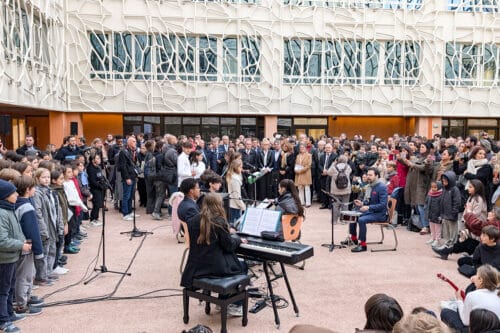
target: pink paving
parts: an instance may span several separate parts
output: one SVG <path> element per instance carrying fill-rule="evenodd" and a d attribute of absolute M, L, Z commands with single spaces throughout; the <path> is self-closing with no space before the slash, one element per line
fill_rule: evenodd
<path fill-rule="evenodd" d="M 364 323 L 364 303 L 369 296 L 375 293 L 386 293 L 396 298 L 406 312 L 417 306 L 425 306 L 437 312 L 439 301 L 451 298 L 454 293 L 448 285 L 436 278 L 436 273 L 441 272 L 464 288 L 468 283 L 467 279 L 459 275 L 456 269 L 457 254 L 444 261 L 436 257 L 425 242 L 427 238 L 398 226 L 399 247 L 396 252 L 364 253 L 354 254 L 348 249 L 336 249 L 331 253 L 319 244 L 330 242 L 330 214 L 328 210 L 319 210 L 317 205 L 313 205 L 307 212 L 306 220 L 303 226 L 302 242 L 314 246 L 315 256 L 308 260 L 304 271 L 292 268 L 287 270 L 300 311 L 300 317 L 295 316 L 292 306 L 279 310 L 281 325 L 279 331 L 275 328 L 272 309 L 268 306 L 256 314 L 249 314 L 248 326 L 243 328 L 239 318 L 229 318 L 228 323 L 228 332 L 287 332 L 294 324 L 307 323 L 327 327 L 338 332 L 354 332 L 355 327 L 361 328 Z M 184 244 L 178 244 L 169 221 L 154 221 L 140 209 L 136 225 L 143 230 L 152 230 L 155 234 L 147 236 L 141 247 L 142 238 L 130 239 L 119 232 L 131 230 L 131 222 L 125 222 L 117 212 L 111 211 L 107 214 L 106 239 L 106 264 L 109 270 L 125 271 L 138 248 L 140 248 L 128 271 L 133 275 L 125 277 L 109 273 L 103 274 L 86 286 L 82 283 L 45 298 L 47 303 L 110 295 L 122 279 L 113 297 L 135 296 L 161 289 L 170 289 L 155 293 L 150 296 L 173 296 L 153 299 L 107 300 L 83 304 L 58 306 L 45 308 L 43 314 L 20 322 L 18 326 L 25 332 L 180 332 L 198 324 L 205 324 L 218 333 L 220 329 L 220 313 L 213 311 L 208 317 L 195 298 L 190 301 L 190 322 L 185 326 L 182 320 L 182 305 L 179 266 Z M 36 295 L 43 296 L 81 281 L 90 263 L 97 253 L 102 227 L 88 227 L 88 240 L 83 243 L 81 253 L 70 256 L 68 266 L 71 271 L 52 287 L 42 287 L 35 291 Z M 335 225 L 335 243 L 339 243 L 347 235 L 347 225 Z M 283 279 L 276 281 L 275 293 L 289 299 Z M 368 226 L 368 241 L 374 241 L 380 237 L 379 227 Z M 265 287 L 265 279 L 262 275 L 254 284 L 259 287 Z M 393 243 L 392 235 L 386 233 L 387 246 Z M 385 245 L 369 245 L 369 249 Z M 98 266 L 103 262 L 99 257 Z"/>

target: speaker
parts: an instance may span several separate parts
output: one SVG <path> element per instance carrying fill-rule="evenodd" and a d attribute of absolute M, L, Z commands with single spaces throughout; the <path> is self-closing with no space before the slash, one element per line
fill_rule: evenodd
<path fill-rule="evenodd" d="M 70 122 L 70 135 L 78 135 L 78 122 Z"/>

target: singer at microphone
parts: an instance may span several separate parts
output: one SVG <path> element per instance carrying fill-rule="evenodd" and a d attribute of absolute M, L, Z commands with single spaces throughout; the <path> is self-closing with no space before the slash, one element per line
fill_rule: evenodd
<path fill-rule="evenodd" d="M 232 224 L 242 215 L 242 211 L 246 209 L 245 203 L 241 199 L 241 190 L 243 185 L 242 170 L 243 164 L 241 160 L 238 159 L 233 161 L 229 167 L 228 171 L 226 175 L 226 179 L 228 190 L 230 196 L 229 205 L 229 223 Z"/>

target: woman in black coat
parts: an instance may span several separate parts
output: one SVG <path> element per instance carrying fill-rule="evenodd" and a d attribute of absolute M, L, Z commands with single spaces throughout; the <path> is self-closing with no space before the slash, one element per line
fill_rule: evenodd
<path fill-rule="evenodd" d="M 221 277 L 233 275 L 243 274 L 245 270 L 237 257 L 235 251 L 243 240 L 231 232 L 226 218 L 220 195 L 216 193 L 206 193 L 204 198 L 200 213 L 189 221 L 187 221 L 189 233 L 190 245 L 190 249 L 187 263 L 181 278 L 181 286 L 191 289 L 193 279 L 205 277 Z"/>
<path fill-rule="evenodd" d="M 98 220 L 99 216 L 99 209 L 103 207 L 104 201 L 104 196 L 106 192 L 107 186 L 107 182 L 101 168 L 101 158 L 99 154 L 91 154 L 89 158 L 89 164 L 87 167 L 87 171 L 90 190 L 92 194 L 92 209 L 90 215 L 90 220 L 93 225 L 99 225 L 100 221 Z"/>
<path fill-rule="evenodd" d="M 467 164 L 467 168 L 464 173 L 464 178 L 469 181 L 473 179 L 478 179 L 483 183 L 485 190 L 485 195 L 488 206 L 488 211 L 491 210 L 491 186 L 493 179 L 493 169 L 491 165 L 486 158 L 486 153 L 485 149 L 480 146 L 475 146 L 471 151 L 469 160 Z"/>

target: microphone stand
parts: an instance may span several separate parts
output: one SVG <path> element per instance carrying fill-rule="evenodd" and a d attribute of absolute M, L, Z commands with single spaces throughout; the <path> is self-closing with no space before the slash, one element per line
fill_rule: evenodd
<path fill-rule="evenodd" d="M 125 235 L 130 235 L 130 240 L 135 237 L 141 237 L 147 234 L 153 234 L 153 232 L 146 231 L 140 230 L 136 227 L 136 212 L 135 214 L 136 208 L 136 197 L 135 193 L 137 181 L 137 179 L 135 179 L 132 191 L 132 200 L 133 198 L 132 205 L 133 223 L 133 227 L 131 231 L 120 232 L 120 234 Z"/>
<path fill-rule="evenodd" d="M 106 246 L 105 248 L 106 241 L 105 237 L 106 215 L 105 208 L 106 192 L 108 188 L 111 189 L 111 186 L 105 177 L 103 177 L 102 181 L 106 188 L 102 189 L 102 199 L 101 203 L 102 219 L 101 240 L 102 238 L 102 265 L 98 268 L 94 268 L 95 274 L 83 283 L 86 285 L 95 279 L 100 275 L 104 273 L 110 273 L 124 275 L 131 276 L 131 273 L 125 272 L 121 272 L 109 270 L 106 265 Z"/>

